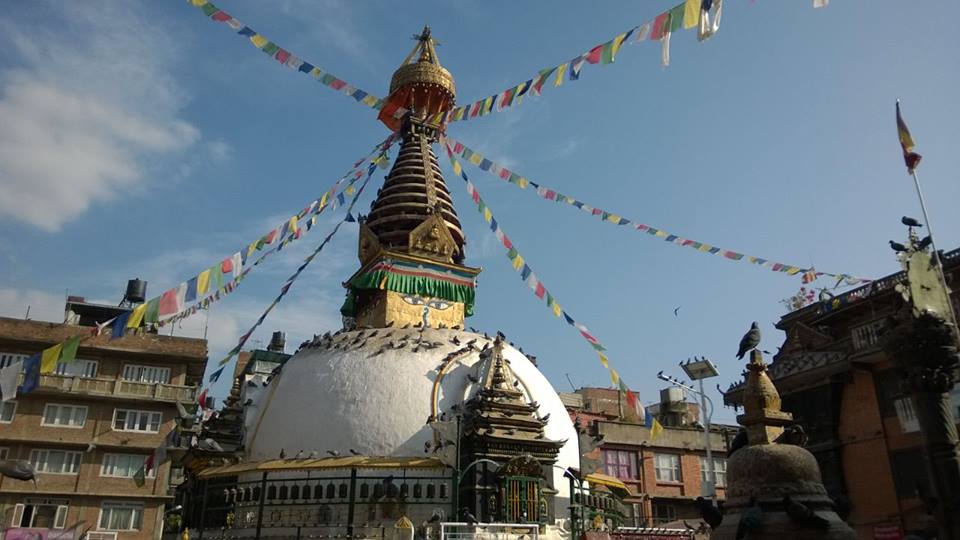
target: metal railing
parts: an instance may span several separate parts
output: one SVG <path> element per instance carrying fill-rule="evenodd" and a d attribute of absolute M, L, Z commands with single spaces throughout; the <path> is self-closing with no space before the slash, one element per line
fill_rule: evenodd
<path fill-rule="evenodd" d="M 442 522 L 440 530 L 440 540 L 537 540 L 539 531 L 539 524 L 522 523 L 484 523 Z"/>
<path fill-rule="evenodd" d="M 193 402 L 196 398 L 196 388 L 188 386 L 131 381 L 119 379 L 94 377 L 93 378 L 52 374 L 42 374 L 39 378 L 38 390 L 53 391 L 75 394 L 124 398 L 140 398 L 173 402 Z M 19 384 L 23 384 L 24 375 L 20 374 Z"/>
<path fill-rule="evenodd" d="M 854 351 L 861 351 L 871 349 L 879 345 L 880 339 L 880 331 L 884 326 L 885 322 L 884 319 L 879 319 L 855 327 L 851 329 L 851 335 Z"/>

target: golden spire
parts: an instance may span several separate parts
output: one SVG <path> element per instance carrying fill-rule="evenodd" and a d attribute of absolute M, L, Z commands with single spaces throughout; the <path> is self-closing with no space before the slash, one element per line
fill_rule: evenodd
<path fill-rule="evenodd" d="M 409 110 L 414 117 L 423 118 L 452 109 L 455 103 L 456 89 L 454 80 L 450 72 L 440 65 L 435 48 L 436 42 L 433 38 L 429 27 L 425 26 L 422 32 L 414 37 L 416 44 L 393 75 L 391 79 L 389 95 L 379 117 L 381 121 L 394 131 L 399 131 L 403 121 L 395 117 L 395 113 L 399 108 Z"/>

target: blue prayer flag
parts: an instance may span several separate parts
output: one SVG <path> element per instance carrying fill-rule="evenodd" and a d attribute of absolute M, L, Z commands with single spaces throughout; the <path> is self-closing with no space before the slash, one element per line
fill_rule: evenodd
<path fill-rule="evenodd" d="M 196 301 L 197 293 L 197 286 L 198 278 L 194 277 L 187 281 L 187 287 L 185 293 L 184 302 L 192 302 Z"/>
<path fill-rule="evenodd" d="M 23 361 L 24 382 L 19 389 L 19 394 L 26 394 L 35 390 L 39 385 L 39 381 L 41 357 L 41 353 L 35 353 Z"/>
<path fill-rule="evenodd" d="M 128 320 L 131 315 L 132 311 L 128 311 L 116 316 L 111 326 L 111 339 L 116 339 L 122 337 L 125 333 Z"/>

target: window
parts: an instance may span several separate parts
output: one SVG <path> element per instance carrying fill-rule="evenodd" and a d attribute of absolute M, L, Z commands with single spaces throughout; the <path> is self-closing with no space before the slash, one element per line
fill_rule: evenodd
<path fill-rule="evenodd" d="M 726 459 L 722 458 L 713 458 L 714 474 L 715 477 L 714 486 L 725 486 L 726 474 Z M 700 457 L 701 477 L 701 481 L 705 483 L 707 480 L 707 466 L 708 462 L 706 457 Z"/>
<path fill-rule="evenodd" d="M 144 467 L 147 456 L 143 455 L 129 454 L 105 454 L 103 460 L 100 475 L 107 477 L 133 478 L 140 469 Z M 155 475 L 155 466 L 146 472 L 146 478 L 153 478 Z"/>
<path fill-rule="evenodd" d="M 673 506 L 665 504 L 653 503 L 652 508 L 653 520 L 655 525 L 663 524 L 677 520 L 677 515 L 676 508 Z"/>
<path fill-rule="evenodd" d="M 47 426 L 81 428 L 84 426 L 88 410 L 86 406 L 79 406 L 56 404 L 47 404 L 45 408 L 42 420 L 40 425 Z"/>
<path fill-rule="evenodd" d="M 96 378 L 98 370 L 98 362 L 94 360 L 86 360 L 79 359 L 69 362 L 58 362 L 53 374 L 65 376 L 87 378 Z"/>
<path fill-rule="evenodd" d="M 159 412 L 136 410 L 116 409 L 114 415 L 114 420 L 113 424 L 114 430 L 121 431 L 131 431 L 151 433 L 158 433 L 161 421 L 161 413 Z"/>
<path fill-rule="evenodd" d="M 682 480 L 680 465 L 680 456 L 675 454 L 655 454 L 655 472 L 657 481 L 670 482 L 681 482 Z"/>
<path fill-rule="evenodd" d="M 105 530 L 140 530 L 142 524 L 143 504 L 120 502 L 104 502 L 101 507 L 101 511 L 99 523 L 99 528 Z"/>
<path fill-rule="evenodd" d="M 4 368 L 9 366 L 13 364 L 21 364 L 28 356 L 28 355 L 4 352 L 0 352 L 0 368 Z M 21 369 L 22 372 L 22 366 Z"/>
<path fill-rule="evenodd" d="M 170 378 L 170 368 L 166 367 L 160 367 L 140 365 L 131 365 L 125 365 L 122 377 L 125 380 L 139 382 L 169 384 Z"/>
<path fill-rule="evenodd" d="M 621 479 L 633 479 L 637 478 L 637 456 L 636 452 L 617 450 L 602 450 L 605 474 Z"/>
<path fill-rule="evenodd" d="M 5 447 L 0 447 L 0 460 L 4 460 L 8 458 L 9 452 L 9 448 Z"/>
<path fill-rule="evenodd" d="M 56 474 L 77 474 L 81 463 L 81 452 L 57 450 L 42 450 L 36 449 L 31 451 L 30 456 L 30 462 L 37 472 Z"/>
<path fill-rule="evenodd" d="M 902 433 L 919 432 L 919 422 L 915 410 L 912 397 L 907 396 L 895 400 L 894 405 Z"/>
<path fill-rule="evenodd" d="M 27 498 L 24 503 L 15 505 L 13 515 L 13 525 L 28 528 L 42 528 L 63 529 L 66 525 L 69 501 L 64 499 L 43 499 Z"/>
<path fill-rule="evenodd" d="M 11 423 L 14 417 L 17 406 L 17 401 L 5 401 L 0 403 L 0 423 Z"/>
<path fill-rule="evenodd" d="M 932 488 L 928 472 L 925 455 L 919 447 L 906 450 L 893 452 L 890 453 L 892 471 L 897 494 L 900 499 L 904 499 L 918 497 L 920 492 L 931 493 Z"/>

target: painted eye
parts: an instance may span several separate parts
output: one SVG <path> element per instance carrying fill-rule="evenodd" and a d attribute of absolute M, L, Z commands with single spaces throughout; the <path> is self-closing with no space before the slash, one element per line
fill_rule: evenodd
<path fill-rule="evenodd" d="M 418 296 L 404 296 L 403 299 L 406 303 L 413 305 L 422 305 L 426 303 L 424 299 Z"/>
<path fill-rule="evenodd" d="M 444 310 L 450 307 L 450 303 L 443 300 L 431 300 L 428 304 L 429 308 L 440 310 Z"/>

